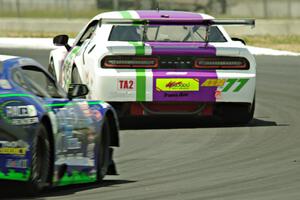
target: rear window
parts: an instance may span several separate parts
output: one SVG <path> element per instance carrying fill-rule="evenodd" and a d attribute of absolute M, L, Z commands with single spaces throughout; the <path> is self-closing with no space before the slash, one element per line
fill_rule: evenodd
<path fill-rule="evenodd" d="M 137 26 L 119 25 L 115 25 L 112 29 L 110 36 L 109 41 L 147 41 L 152 42 L 150 41 L 161 42 L 205 42 L 208 33 L 208 42 L 226 42 L 225 38 L 219 29 L 215 26 L 210 27 L 210 29 L 207 33 L 206 26 L 192 25 L 186 25 L 188 26 L 180 25 L 162 25 L 156 26 L 152 25 L 146 26 Z"/>

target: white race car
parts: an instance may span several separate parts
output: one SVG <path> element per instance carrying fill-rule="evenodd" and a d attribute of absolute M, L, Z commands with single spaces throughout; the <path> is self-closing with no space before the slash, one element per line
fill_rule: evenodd
<path fill-rule="evenodd" d="M 218 20 L 208 15 L 190 12 L 172 11 L 123 11 L 119 12 L 110 12 L 99 14 L 88 23 L 77 36 L 72 46 L 68 44 L 68 35 L 61 35 L 54 37 L 54 44 L 60 47 L 50 52 L 49 71 L 65 89 L 72 83 L 83 83 L 89 86 L 90 92 L 86 98 L 105 100 L 114 106 L 120 117 L 147 115 L 184 115 L 217 116 L 226 122 L 235 123 L 248 123 L 253 117 L 255 105 L 256 65 L 255 59 L 248 50 L 241 39 L 233 39 L 227 34 L 222 25 L 255 25 L 255 21 L 250 19 L 244 20 Z"/>

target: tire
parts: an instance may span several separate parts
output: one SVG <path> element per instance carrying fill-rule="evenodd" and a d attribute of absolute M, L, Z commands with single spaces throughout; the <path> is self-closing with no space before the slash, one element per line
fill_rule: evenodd
<path fill-rule="evenodd" d="M 72 71 L 72 75 L 71 82 L 75 84 L 81 84 L 82 82 L 78 71 L 77 67 L 74 67 Z"/>
<path fill-rule="evenodd" d="M 109 150 L 110 138 L 110 130 L 109 121 L 105 117 L 103 124 L 101 132 L 98 137 L 96 143 L 97 143 L 96 147 L 96 151 L 95 153 L 98 159 L 97 160 L 97 182 L 101 182 L 107 173 L 108 171 L 109 164 L 110 158 L 109 154 L 110 154 Z"/>
<path fill-rule="evenodd" d="M 51 59 L 48 67 L 48 71 L 53 77 L 57 82 L 57 79 L 55 71 L 54 63 L 53 59 Z"/>
<path fill-rule="evenodd" d="M 252 104 L 224 104 L 221 106 L 220 106 L 218 115 L 221 119 L 221 120 L 227 124 L 232 125 L 242 125 L 247 124 L 253 119 L 255 108 L 255 98 Z"/>
<path fill-rule="evenodd" d="M 50 143 L 48 136 L 47 130 L 43 124 L 40 124 L 35 134 L 31 148 L 32 155 L 31 164 L 31 171 L 29 185 L 29 193 L 32 194 L 39 192 L 49 185 L 50 177 L 51 162 L 50 159 L 51 152 Z"/>

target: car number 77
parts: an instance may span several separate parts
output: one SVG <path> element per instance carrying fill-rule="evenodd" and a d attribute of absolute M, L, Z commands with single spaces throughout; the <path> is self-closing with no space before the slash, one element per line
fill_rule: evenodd
<path fill-rule="evenodd" d="M 232 91 L 235 92 L 239 92 L 249 80 L 250 79 L 227 79 L 226 83 L 227 81 L 227 83 L 225 87 L 222 91 L 222 92 L 226 92 L 230 90 L 233 85 L 237 82 L 238 82 L 238 83 L 237 87 Z"/>

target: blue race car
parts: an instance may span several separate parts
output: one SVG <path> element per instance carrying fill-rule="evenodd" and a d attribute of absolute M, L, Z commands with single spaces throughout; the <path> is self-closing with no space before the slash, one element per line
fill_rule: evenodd
<path fill-rule="evenodd" d="M 85 96 L 89 92 L 87 86 L 82 84 L 71 84 L 67 93 L 56 83 L 51 75 L 38 63 L 32 59 L 0 55 L 0 180 L 24 181 L 34 193 L 48 186 L 72 184 L 101 181 L 106 174 L 115 175 L 116 171 L 112 156 L 113 147 L 119 147 L 119 131 L 116 113 L 110 105 L 101 101 L 92 101 L 76 98 Z"/>

